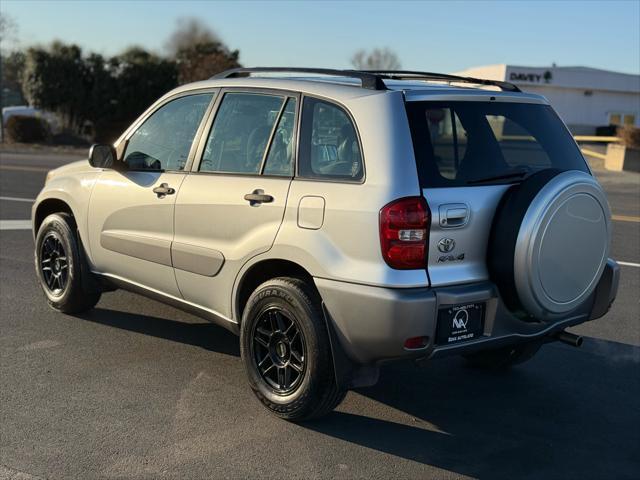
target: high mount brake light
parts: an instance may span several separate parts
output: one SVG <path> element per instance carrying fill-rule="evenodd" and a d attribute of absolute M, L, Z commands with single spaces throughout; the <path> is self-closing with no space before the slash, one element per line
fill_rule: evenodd
<path fill-rule="evenodd" d="M 394 269 L 422 269 L 426 268 L 428 238 L 430 222 L 430 212 L 426 200 L 422 197 L 407 197 L 391 202 L 380 210 L 380 236 L 382 255 L 387 264 Z"/>

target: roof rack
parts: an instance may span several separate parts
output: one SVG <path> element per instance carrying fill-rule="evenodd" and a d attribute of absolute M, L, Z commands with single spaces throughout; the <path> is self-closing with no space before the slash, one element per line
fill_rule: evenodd
<path fill-rule="evenodd" d="M 505 91 L 522 92 L 515 84 L 508 82 L 493 80 L 483 79 L 446 74 L 429 72 L 397 70 L 361 70 L 361 72 L 377 75 L 381 78 L 385 79 L 402 80 L 424 80 L 445 81 L 451 83 L 465 83 L 498 87 Z"/>
<path fill-rule="evenodd" d="M 247 76 L 253 73 L 307 73 L 321 75 L 335 76 L 353 78 L 360 80 L 363 88 L 374 90 L 386 90 L 386 86 L 379 76 L 371 73 L 363 72 L 352 70 L 346 70 L 315 68 L 276 67 L 275 67 L 257 67 L 253 68 L 236 68 L 225 71 L 210 78 L 215 79 L 220 79 Z"/>
<path fill-rule="evenodd" d="M 482 79 L 445 74 L 428 72 L 393 70 L 348 70 L 316 68 L 275 67 L 256 67 L 252 68 L 238 68 L 227 70 L 210 78 L 215 79 L 221 79 L 237 77 L 246 77 L 253 73 L 305 73 L 353 78 L 360 80 L 362 88 L 374 90 L 388 90 L 383 80 L 407 80 L 442 81 L 450 83 L 466 83 L 479 85 L 494 86 L 506 91 L 517 92 L 522 91 L 515 85 L 508 82 Z"/>

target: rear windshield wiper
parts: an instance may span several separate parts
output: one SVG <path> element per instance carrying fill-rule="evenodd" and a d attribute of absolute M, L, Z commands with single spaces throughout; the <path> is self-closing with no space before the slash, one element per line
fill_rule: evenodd
<path fill-rule="evenodd" d="M 526 176 L 529 172 L 529 170 L 521 170 L 513 172 L 499 175 L 497 175 L 483 178 L 479 179 L 470 180 L 465 183 L 469 184 L 473 184 L 486 183 L 494 181 L 503 180 L 514 178 L 520 178 Z"/>

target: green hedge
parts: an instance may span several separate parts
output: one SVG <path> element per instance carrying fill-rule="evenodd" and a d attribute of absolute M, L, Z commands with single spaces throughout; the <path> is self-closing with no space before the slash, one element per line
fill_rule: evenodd
<path fill-rule="evenodd" d="M 636 149 L 640 149 L 640 128 L 634 126 L 628 125 L 618 129 L 618 136 L 621 138 L 622 142 L 626 147 Z"/>

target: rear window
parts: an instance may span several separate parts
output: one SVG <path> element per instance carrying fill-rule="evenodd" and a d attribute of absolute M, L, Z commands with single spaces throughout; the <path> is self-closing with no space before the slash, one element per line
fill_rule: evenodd
<path fill-rule="evenodd" d="M 547 105 L 487 102 L 407 102 L 407 110 L 422 188 L 502 183 L 507 183 L 524 178 L 532 173 L 544 169 L 578 170 L 588 172 L 585 161 L 575 143 L 554 111 Z"/>

